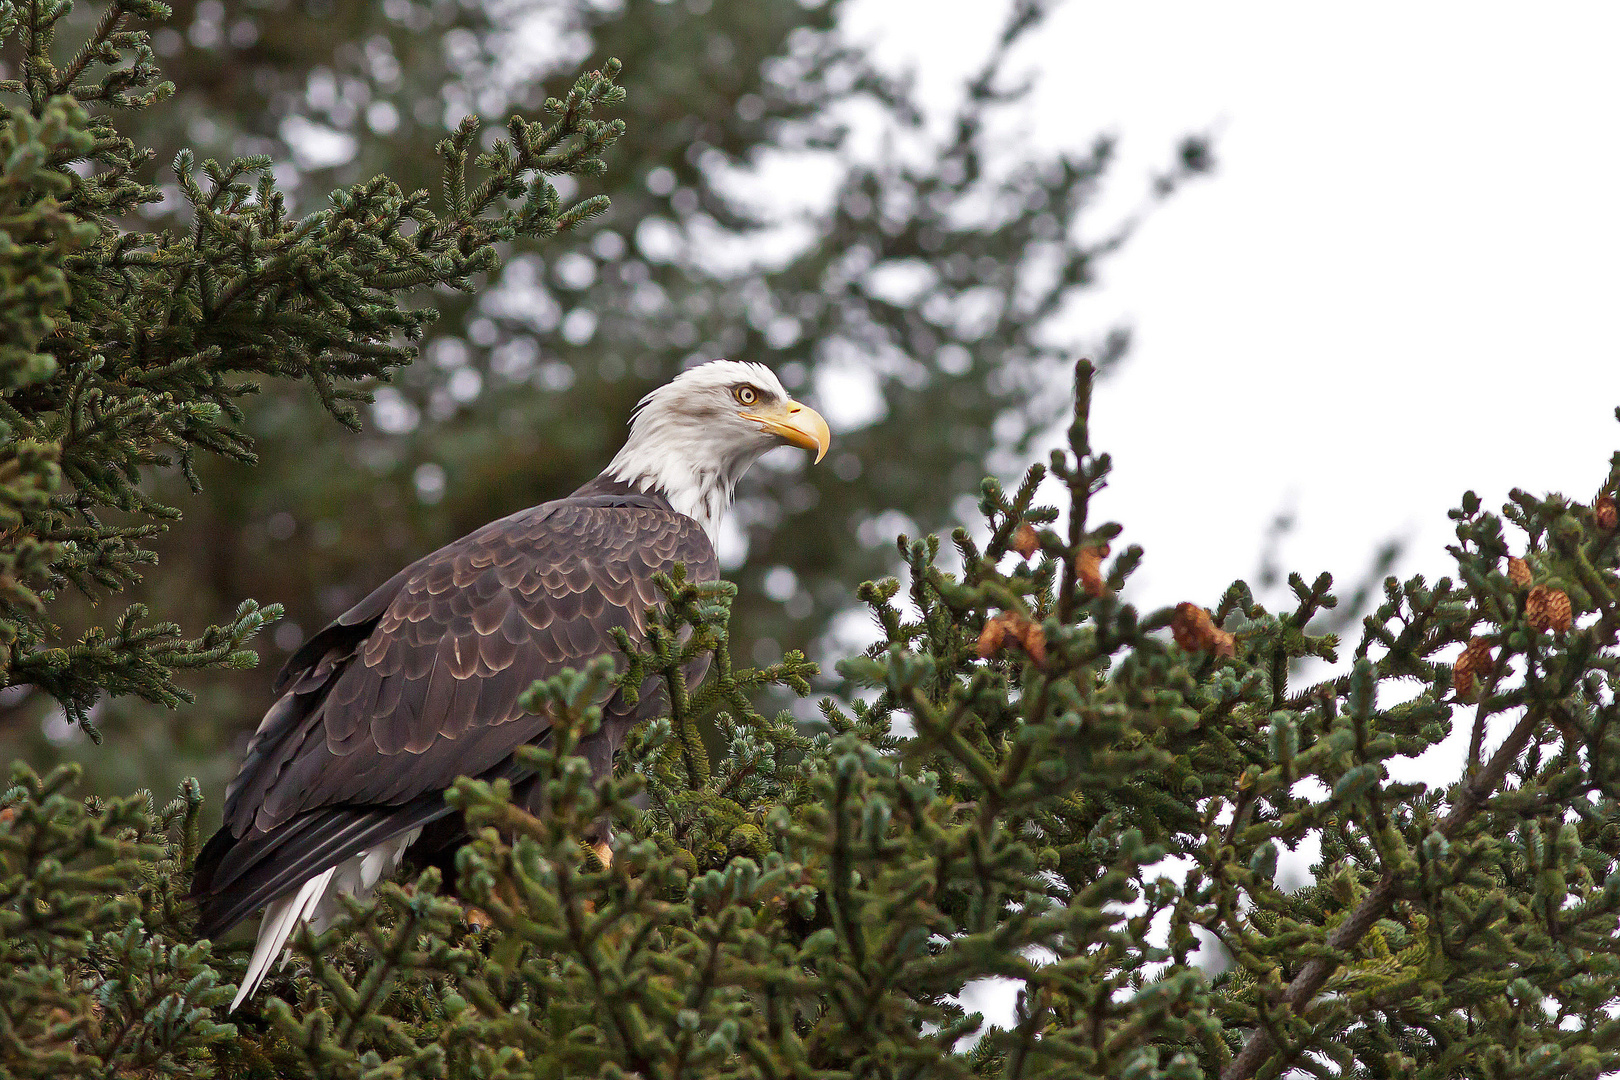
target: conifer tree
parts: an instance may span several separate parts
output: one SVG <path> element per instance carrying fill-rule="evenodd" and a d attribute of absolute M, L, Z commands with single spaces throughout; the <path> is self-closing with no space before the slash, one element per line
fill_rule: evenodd
<path fill-rule="evenodd" d="M 582 77 L 565 100 L 548 102 L 549 124 L 513 118 L 506 135 L 472 161 L 480 126 L 471 118 L 438 147 L 445 164 L 443 203 L 380 178 L 333 193 L 330 208 L 300 218 L 289 215 L 262 156 L 221 164 L 178 154 L 172 168 L 190 220 L 184 234 L 132 232 L 120 223 L 163 195 L 144 179 L 153 155 L 117 132 L 117 118 L 169 98 L 174 87 L 160 80 L 147 31 L 128 25 L 168 14 L 162 4 L 116 2 L 105 8 L 85 41 L 58 50 L 57 30 L 72 4 L 43 1 L 0 5 L 0 35 L 19 52 L 20 78 L 0 82 L 0 208 L 4 335 L 0 350 L 0 636 L 2 685 L 43 689 L 94 736 L 88 709 L 101 695 L 132 695 L 171 707 L 189 698 L 174 676 L 190 668 L 254 663 L 244 643 L 280 611 L 243 600 L 231 621 L 185 640 L 177 623 L 152 623 L 141 604 L 66 641 L 48 608 L 68 589 L 95 600 L 131 585 L 155 558 L 149 544 L 180 512 L 151 495 L 151 473 L 171 469 L 197 490 L 201 455 L 253 463 L 241 402 L 269 376 L 303 380 L 332 418 L 358 428 L 357 405 L 410 358 L 434 310 L 404 306 L 402 297 L 427 287 L 462 289 L 498 264 L 495 246 L 519 236 L 549 237 L 606 210 L 600 195 L 565 208 L 546 175 L 594 175 L 624 125 L 591 115 L 622 100 L 614 63 Z"/>
<path fill-rule="evenodd" d="M 858 586 L 883 640 L 839 669 L 863 693 L 822 702 L 819 728 L 758 708 L 767 687 L 806 694 L 814 669 L 796 654 L 757 669 L 732 658 L 733 586 L 666 578 L 647 644 L 617 677 L 610 658 L 534 685 L 525 706 L 552 718 L 553 744 L 526 751 L 550 798 L 543 819 L 513 807 L 508 786 L 460 780 L 446 796 L 476 826 L 450 892 L 436 869 L 389 883 L 320 936 L 300 935 L 295 957 L 244 1010 L 223 1013 L 249 949 L 243 941 L 197 942 L 185 894 L 206 805 L 195 782 L 161 809 L 146 795 L 82 799 L 71 766 L 40 773 L 19 762 L 0 800 L 0 1068 L 6 1075 L 330 1078 L 1092 1076 L 1134 1080 L 1261 1077 L 1594 1078 L 1620 1069 L 1620 814 L 1620 565 L 1620 454 L 1587 500 L 1515 491 L 1498 514 L 1469 492 L 1453 515 L 1455 576 L 1389 581 L 1352 642 L 1310 629 L 1337 601 L 1330 578 L 1289 575 L 1295 604 L 1272 612 L 1239 580 L 1213 602 L 1142 612 L 1120 598 L 1144 554 L 1089 511 L 1110 467 L 1089 437 L 1094 365 L 1078 363 L 1067 443 L 1010 490 L 990 479 L 978 491 L 985 541 L 955 530 L 953 570 L 937 536 L 898 537 L 902 574 Z M 5 620 L 10 680 L 32 679 L 81 714 L 97 693 L 180 701 L 177 670 L 245 660 L 245 640 L 270 614 L 254 608 L 190 641 L 133 613 L 73 644 L 54 644 L 65 590 L 114 591 L 146 565 L 143 545 L 173 513 L 142 484 L 158 468 L 193 476 L 203 453 L 245 458 L 243 396 L 258 378 L 296 375 L 341 421 L 366 385 L 403 360 L 430 313 L 400 306 L 399 291 L 421 282 L 468 286 L 506 237 L 567 227 L 601 204 L 563 206 L 537 172 L 593 172 L 620 129 L 592 112 L 619 99 L 610 67 L 584 75 L 547 124 L 513 121 L 506 141 L 470 162 L 474 128 L 447 143 L 444 205 L 378 180 L 342 190 L 316 215 L 289 217 L 258 162 L 175 164 L 193 221 L 184 236 L 129 232 L 129 211 L 153 194 L 117 118 L 166 94 L 137 19 L 161 15 L 158 4 L 101 7 L 87 46 L 55 42 L 65 3 L 0 6 L 0 30 L 25 54 L 0 115 L 0 193 Z M 670 688 L 670 715 L 634 732 L 616 774 L 597 782 L 571 748 L 594 725 L 606 681 L 634 687 L 652 673 Z M 961 1005 L 964 988 L 995 977 L 1017 989 L 1012 1023 L 987 1029 Z M 1451 738 L 1463 764 L 1415 782 L 1392 773 Z M 605 866 L 578 838 L 605 813 L 615 820 L 614 858 Z M 1295 663 L 1309 656 L 1338 666 L 1318 685 L 1295 685 Z M 1285 848 L 1314 860 L 1303 886 L 1278 874 Z M 680 674 L 697 652 L 713 655 L 710 679 L 690 689 Z"/>
<path fill-rule="evenodd" d="M 761 671 L 732 666 L 725 637 L 733 586 L 692 586 L 673 575 L 649 643 L 622 678 L 661 674 L 672 692 L 671 716 L 640 731 L 619 774 L 596 784 L 572 746 L 595 722 L 610 659 L 536 685 L 526 705 L 553 717 L 554 745 L 527 753 L 552 799 L 545 819 L 513 808 L 508 787 L 461 780 L 447 796 L 480 828 L 458 859 L 460 902 L 443 895 L 436 870 L 383 889 L 320 937 L 299 940 L 300 961 L 270 979 L 261 1009 L 218 1015 L 248 949 L 191 943 L 178 895 L 198 836 L 195 787 L 158 815 L 139 799 L 85 806 L 65 797 L 66 773 L 40 779 L 20 765 L 0 819 L 6 1065 L 19 1076 L 147 1068 L 175 1075 L 297 1076 L 1094 1076 L 1188 1080 L 1215 1076 L 1598 1077 L 1620 1066 L 1620 1024 L 1613 1019 L 1620 892 L 1614 790 L 1619 457 L 1590 505 L 1518 492 L 1498 517 L 1468 494 L 1457 512 L 1456 578 L 1389 582 L 1339 675 L 1313 687 L 1289 684 L 1290 660 L 1338 657 L 1339 641 L 1305 629 L 1334 599 L 1331 580 L 1291 577 L 1297 607 L 1268 612 L 1237 581 L 1216 604 L 1138 613 L 1118 598 L 1142 551 L 1109 552 L 1119 526 L 1090 520 L 1087 505 L 1109 469 L 1088 441 L 1089 365 L 1081 364 L 1070 445 L 1049 463 L 1066 506 L 1038 504 L 1045 468 L 1033 467 L 1015 492 L 985 482 L 986 546 L 955 534 L 964 573 L 940 572 L 938 540 L 899 538 L 909 576 L 862 587 L 887 641 L 843 666 L 873 697 L 846 705 L 827 700 L 822 734 L 756 711 L 753 694 L 769 680 L 806 690 L 802 660 Z M 1429 750 L 1455 731 L 1469 735 L 1466 767 L 1435 784 L 1392 781 L 1388 765 Z M 1010 979 L 1019 990 L 1012 1026 L 987 1030 L 959 1004 L 964 986 L 984 978 Z M 605 811 L 618 821 L 614 860 L 604 868 L 578 838 Z M 1280 851 L 1314 845 L 1320 853 L 1303 888 L 1278 880 Z M 690 695 L 680 673 L 694 652 L 713 652 L 716 674 Z M 695 718 L 718 708 L 725 753 L 709 755 Z M 493 923 L 475 934 L 464 918 L 470 901 Z"/>

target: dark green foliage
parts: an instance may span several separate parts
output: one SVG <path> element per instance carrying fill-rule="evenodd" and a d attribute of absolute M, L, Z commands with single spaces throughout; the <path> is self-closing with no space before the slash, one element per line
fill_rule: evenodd
<path fill-rule="evenodd" d="M 614 63 L 581 77 L 564 101 L 548 101 L 549 125 L 513 117 L 507 135 L 467 165 L 479 127 L 470 119 L 438 148 L 444 160 L 443 207 L 382 177 L 332 194 L 330 210 L 290 216 L 262 157 L 196 165 L 188 152 L 175 157 L 174 172 L 190 223 L 184 232 L 134 233 L 119 224 L 163 195 L 144 179 L 153 155 L 118 133 L 115 120 L 173 94 L 159 78 L 146 30 L 129 21 L 163 17 L 163 4 L 110 4 L 64 68 L 57 65 L 56 30 L 72 6 L 59 0 L 0 5 L 0 37 L 19 52 L 22 78 L 0 82 L 0 238 L 0 526 L 0 685 L 43 688 L 94 735 L 87 710 L 101 695 L 133 695 L 171 707 L 191 698 L 173 679 L 182 669 L 253 664 L 244 643 L 281 610 L 242 602 L 228 622 L 188 641 L 173 623 L 148 624 L 146 608 L 134 604 L 108 629 L 89 625 L 72 644 L 45 609 L 69 588 L 91 599 L 134 585 L 156 558 L 149 545 L 180 512 L 152 495 L 152 473 L 173 468 L 197 490 L 199 452 L 249 464 L 255 460 L 239 401 L 272 375 L 305 380 L 331 415 L 357 428 L 354 402 L 370 400 L 370 384 L 409 360 L 434 310 L 403 305 L 405 295 L 428 285 L 457 290 L 499 264 L 495 244 L 570 228 L 607 208 L 600 195 L 565 208 L 545 176 L 600 173 L 602 152 L 623 132 L 622 122 L 591 119 L 597 108 L 623 102 Z"/>
<path fill-rule="evenodd" d="M 201 795 L 192 784 L 158 814 L 146 794 L 90 804 L 71 794 L 77 770 L 63 766 L 43 779 L 19 763 L 0 802 L 0 1069 L 7 1076 L 46 1078 L 95 1075 L 211 1076 L 205 1062 L 213 1047 L 231 1039 L 235 1030 L 212 1015 L 230 1001 L 230 989 L 210 965 L 210 944 L 192 942 L 186 932 L 182 880 L 196 847 Z"/>
<path fill-rule="evenodd" d="M 528 704 L 553 716 L 557 744 L 527 752 L 551 800 L 540 819 L 512 807 L 507 786 L 460 781 L 448 796 L 474 822 L 476 839 L 457 858 L 462 902 L 443 898 L 436 872 L 386 888 L 301 953 L 222 1039 L 204 1011 L 164 1046 L 234 1076 L 1103 1076 L 1149 1078 L 1270 1076 L 1597 1077 L 1620 1066 L 1620 1025 L 1607 1014 L 1617 983 L 1620 833 L 1615 824 L 1618 536 L 1593 507 L 1517 494 L 1505 513 L 1527 542 L 1536 586 L 1568 590 L 1578 622 L 1568 631 L 1537 630 L 1527 591 L 1506 576 L 1504 523 L 1469 496 L 1458 513 L 1458 580 L 1391 582 L 1342 675 L 1311 688 L 1288 685 L 1291 659 L 1337 656 L 1337 643 L 1302 629 L 1333 600 L 1330 581 L 1292 578 L 1297 607 L 1273 614 L 1236 582 L 1213 614 L 1235 639 L 1232 657 L 1166 640 L 1175 610 L 1138 614 L 1117 593 L 1141 553 L 1128 548 L 1090 579 L 1081 555 L 1118 534 L 1085 511 L 1108 466 L 1086 443 L 1090 366 L 1080 366 L 1080 417 L 1050 467 L 1068 493 L 1065 513 L 1038 505 L 1040 466 L 1012 494 L 986 482 L 987 545 L 957 533 L 963 573 L 940 572 L 937 540 L 900 540 L 911 578 L 904 607 L 895 579 L 862 588 L 888 640 L 842 666 L 871 696 L 846 705 L 825 701 L 822 731 L 758 713 L 750 700 L 764 682 L 802 686 L 809 671 L 797 656 L 768 672 L 732 668 L 726 645 L 733 587 L 668 581 L 657 634 L 620 682 L 662 674 L 675 706 L 630 742 L 619 774 L 596 784 L 570 747 L 596 723 L 612 660 L 536 685 Z M 137 946 L 184 969 L 196 1003 L 216 1008 L 247 947 L 205 969 L 206 952 L 189 951 L 173 905 L 189 846 L 165 847 L 154 827 L 192 837 L 194 795 L 151 825 L 135 803 L 83 811 L 24 775 L 0 838 L 54 817 L 90 826 L 51 842 L 122 869 L 67 876 L 7 845 L 11 923 L 29 926 L 27 896 L 56 889 L 44 935 L 142 917 L 121 936 L 81 934 L 57 997 L 95 994 Z M 1480 731 L 1465 775 L 1433 784 L 1392 782 L 1386 765 L 1442 741 L 1460 719 Z M 981 1023 L 956 1000 L 967 984 L 994 976 L 1017 982 L 1015 1022 L 964 1043 Z M 1441 653 L 1474 637 L 1491 645 L 1497 664 L 1478 685 L 1457 687 Z M 100 1051 L 71 1030 L 30 1028 L 17 1060 Z M 1303 888 L 1278 880 L 1280 851 L 1315 841 L 1321 854 Z M 604 812 L 616 819 L 615 858 L 605 868 L 578 838 Z M 716 671 L 696 694 L 680 678 L 695 651 L 713 654 Z M 706 747 L 691 721 L 705 707 L 720 708 L 721 746 Z M 491 925 L 472 932 L 463 905 L 477 904 Z M 108 840 L 118 826 L 150 848 Z M 1620 487 L 1619 457 L 1602 490 Z"/>

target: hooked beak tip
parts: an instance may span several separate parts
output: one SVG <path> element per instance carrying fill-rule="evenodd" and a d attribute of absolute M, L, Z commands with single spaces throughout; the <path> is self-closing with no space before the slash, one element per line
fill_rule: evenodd
<path fill-rule="evenodd" d="M 782 407 L 781 412 L 771 416 L 743 414 L 748 418 L 759 422 L 765 431 L 778 437 L 790 444 L 815 452 L 814 462 L 818 463 L 823 459 L 830 445 L 830 429 L 821 414 L 797 401 L 789 400 Z"/>

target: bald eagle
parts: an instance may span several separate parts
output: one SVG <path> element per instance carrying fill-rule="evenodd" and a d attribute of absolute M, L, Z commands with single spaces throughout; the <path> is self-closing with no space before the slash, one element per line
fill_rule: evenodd
<path fill-rule="evenodd" d="M 515 802 L 538 812 L 539 791 L 514 756 L 515 748 L 547 741 L 548 720 L 522 710 L 518 699 L 533 682 L 615 651 L 612 628 L 642 635 L 646 609 L 659 599 L 652 577 L 682 562 L 693 581 L 717 579 L 716 532 L 740 476 L 769 448 L 792 444 L 825 456 L 830 430 L 820 414 L 792 399 L 769 368 L 720 359 L 689 369 L 641 400 L 625 444 L 601 474 L 569 496 L 501 518 L 407 566 L 293 652 L 274 682 L 278 698 L 263 718 L 226 793 L 223 825 L 198 856 L 192 887 L 200 936 L 215 938 L 262 906 L 264 911 L 255 950 L 231 1008 L 252 994 L 300 924 L 323 928 L 341 909 L 338 894 L 365 896 L 403 860 L 444 863 L 467 836 L 442 794 L 458 776 L 511 780 Z M 632 707 L 617 694 L 603 704 L 601 728 L 578 747 L 599 777 L 607 773 L 627 731 L 665 706 L 651 680 Z"/>

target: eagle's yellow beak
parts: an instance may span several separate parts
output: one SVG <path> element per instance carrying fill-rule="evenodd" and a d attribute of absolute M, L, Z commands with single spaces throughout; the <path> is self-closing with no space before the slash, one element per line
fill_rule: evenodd
<path fill-rule="evenodd" d="M 777 436 L 796 446 L 815 451 L 815 461 L 820 462 L 830 445 L 830 430 L 824 418 L 816 411 L 791 398 L 777 406 L 757 411 L 745 411 L 739 414 L 744 418 L 759 423 L 764 431 Z"/>

